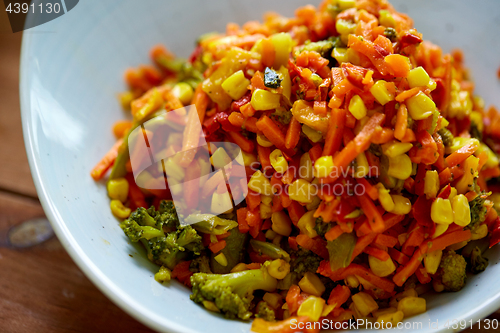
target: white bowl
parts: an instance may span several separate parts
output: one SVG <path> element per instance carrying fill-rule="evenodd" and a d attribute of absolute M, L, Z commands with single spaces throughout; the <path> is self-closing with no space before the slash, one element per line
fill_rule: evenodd
<path fill-rule="evenodd" d="M 92 281 L 119 306 L 141 322 L 159 331 L 189 332 L 247 332 L 251 326 L 247 323 L 226 320 L 205 310 L 189 300 L 190 290 L 174 281 L 168 286 L 161 285 L 152 278 L 157 267 L 147 260 L 141 248 L 130 244 L 110 212 L 104 182 L 95 183 L 89 175 L 90 170 L 114 142 L 110 128 L 113 122 L 125 116 L 116 99 L 117 93 L 125 89 L 121 75 L 126 68 L 148 62 L 148 51 L 154 44 L 163 43 L 180 56 L 188 56 L 198 35 L 211 31 L 224 31 L 226 22 L 233 21 L 239 23 L 260 18 L 263 13 L 270 10 L 290 16 L 303 1 L 268 1 L 264 0 L 242 1 L 227 0 L 215 1 L 109 1 L 87 0 L 81 2 L 68 13 L 50 22 L 25 32 L 22 45 L 21 88 L 22 117 L 26 147 L 35 184 L 42 204 L 60 240 L 73 259 Z M 394 5 L 414 17 L 417 28 L 426 38 L 438 43 L 447 51 L 457 46 L 464 50 L 466 62 L 477 81 L 477 92 L 483 96 L 488 104 L 500 105 L 499 82 L 496 76 L 500 48 L 495 31 L 499 30 L 500 1 L 469 2 L 453 0 L 407 2 L 399 0 Z M 500 305 L 499 265 L 500 249 L 496 248 L 490 252 L 490 266 L 484 273 L 471 277 L 462 292 L 429 296 L 427 313 L 410 319 L 410 323 L 422 323 L 422 328 L 413 331 L 445 331 L 443 325 L 454 320 L 466 320 L 468 325 L 498 309 Z M 429 323 L 439 322 L 438 328 L 429 328 Z"/>

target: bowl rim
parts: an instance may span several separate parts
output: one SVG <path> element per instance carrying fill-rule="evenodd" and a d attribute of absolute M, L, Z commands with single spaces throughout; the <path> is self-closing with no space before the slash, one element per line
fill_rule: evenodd
<path fill-rule="evenodd" d="M 101 272 L 99 268 L 88 257 L 67 228 L 63 219 L 58 213 L 56 205 L 51 198 L 40 174 L 40 165 L 35 156 L 34 144 L 35 140 L 32 125 L 32 110 L 30 104 L 30 92 L 31 76 L 28 72 L 32 45 L 32 40 L 36 34 L 27 32 L 23 34 L 21 48 L 21 57 L 19 75 L 19 83 L 22 129 L 26 152 L 31 173 L 39 200 L 46 215 L 52 226 L 57 237 L 67 252 L 75 263 L 101 292 L 116 305 L 132 317 L 146 326 L 154 330 L 184 333 L 189 332 L 196 332 L 175 321 L 163 316 L 156 315 L 148 311 L 132 298 L 118 289 L 111 279 Z M 478 307 L 471 310 L 462 315 L 462 320 L 466 319 L 468 328 L 475 324 L 500 308 L 500 291 L 489 298 Z M 448 328 L 440 327 L 436 330 L 431 332 L 448 332 Z"/>

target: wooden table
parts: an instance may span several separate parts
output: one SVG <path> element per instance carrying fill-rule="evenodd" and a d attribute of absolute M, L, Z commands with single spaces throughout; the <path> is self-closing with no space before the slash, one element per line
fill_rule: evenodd
<path fill-rule="evenodd" d="M 90 282 L 73 262 L 55 237 L 43 244 L 24 250 L 0 248 L 0 332 L 152 332 L 148 328 L 136 321 L 111 302 Z M 0 33 L 0 232 L 31 217 L 43 216 L 43 211 L 38 200 L 27 162 L 22 136 L 19 101 L 18 79 L 21 34 Z M 500 311 L 489 317 L 500 319 Z M 479 332 L 477 327 L 464 332 Z"/>

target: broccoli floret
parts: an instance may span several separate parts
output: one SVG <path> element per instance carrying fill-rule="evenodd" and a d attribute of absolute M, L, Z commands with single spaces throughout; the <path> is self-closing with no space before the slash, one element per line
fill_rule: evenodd
<path fill-rule="evenodd" d="M 131 213 L 128 219 L 132 220 L 136 222 L 141 226 L 145 226 L 156 227 L 156 222 L 152 216 L 151 217 L 150 212 L 155 212 L 153 207 L 152 207 L 148 210 L 142 207 L 138 207 L 135 211 Z"/>
<path fill-rule="evenodd" d="M 443 141 L 444 146 L 447 147 L 452 145 L 454 136 L 453 135 L 448 129 L 444 128 L 443 128 L 439 130 L 438 133 L 441 137 Z"/>
<path fill-rule="evenodd" d="M 306 272 L 316 272 L 322 259 L 322 258 L 317 255 L 311 251 L 306 249 L 301 248 L 297 251 L 293 251 L 291 254 L 291 259 L 290 264 L 292 272 L 296 273 L 298 280 L 302 278 Z"/>
<path fill-rule="evenodd" d="M 285 125 L 290 123 L 293 116 L 291 111 L 283 107 L 279 107 L 277 108 L 276 108 L 275 112 L 271 114 L 271 118 L 280 122 Z"/>
<path fill-rule="evenodd" d="M 255 317 L 261 318 L 267 321 L 274 321 L 275 319 L 275 313 L 274 309 L 272 309 L 267 302 L 263 301 L 262 301 L 258 303 L 256 311 Z"/>
<path fill-rule="evenodd" d="M 318 217 L 315 221 L 315 225 L 314 230 L 316 231 L 319 236 L 324 237 L 324 236 L 328 231 L 331 227 L 331 224 L 329 223 L 325 223 L 321 217 Z"/>
<path fill-rule="evenodd" d="M 162 200 L 159 205 L 158 213 L 155 218 L 156 224 L 160 229 L 163 225 L 169 228 L 176 228 L 179 224 L 179 218 L 176 211 L 175 207 L 172 201 L 168 200 Z"/>
<path fill-rule="evenodd" d="M 391 42 L 396 42 L 398 38 L 397 33 L 397 32 L 394 28 L 390 27 L 387 27 L 384 31 L 384 36 L 388 38 Z"/>
<path fill-rule="evenodd" d="M 239 318 L 247 321 L 253 314 L 249 311 L 252 305 L 253 293 L 256 290 L 275 291 L 278 280 L 269 275 L 264 265 L 259 269 L 249 270 L 227 274 L 216 274 L 196 273 L 191 276 L 192 292 L 191 299 L 197 303 L 203 304 L 205 300 L 214 303 L 221 312 L 228 318 Z"/>
<path fill-rule="evenodd" d="M 443 254 L 438 272 L 437 273 L 442 282 L 442 283 L 447 291 L 457 291 L 461 290 L 464 286 L 466 281 L 466 262 L 463 256 L 452 251 L 447 251 L 449 252 Z"/>
<path fill-rule="evenodd" d="M 123 221 L 120 226 L 132 242 L 137 242 L 142 239 L 149 240 L 156 237 L 160 237 L 164 235 L 163 231 L 151 226 L 142 226 L 132 219 L 130 218 Z"/>
<path fill-rule="evenodd" d="M 191 272 L 195 273 L 199 273 L 199 272 L 203 273 L 207 273 L 211 274 L 212 272 L 210 266 L 210 260 L 208 256 L 206 255 L 200 255 L 191 261 L 190 266 L 189 268 Z"/>
<path fill-rule="evenodd" d="M 483 257 L 482 254 L 481 249 L 480 251 L 479 247 L 475 247 L 472 251 L 470 260 L 471 264 L 471 272 L 475 274 L 477 274 L 484 271 L 487 267 L 489 263 L 487 258 Z"/>
<path fill-rule="evenodd" d="M 484 204 L 485 200 L 485 198 L 481 195 L 479 195 L 471 201 L 469 202 L 471 217 L 471 222 L 466 228 L 466 229 L 470 229 L 472 231 L 476 229 L 485 219 L 487 211 L 487 209 Z"/>
<path fill-rule="evenodd" d="M 264 85 L 269 88 L 275 88 L 275 89 L 280 87 L 282 79 L 279 76 L 277 72 L 272 69 L 268 67 L 266 67 L 264 75 Z"/>

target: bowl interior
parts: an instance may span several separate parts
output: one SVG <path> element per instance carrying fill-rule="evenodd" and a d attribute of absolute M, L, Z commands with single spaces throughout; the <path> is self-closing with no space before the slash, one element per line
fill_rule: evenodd
<path fill-rule="evenodd" d="M 246 332 L 250 324 L 226 320 L 203 309 L 189 300 L 190 290 L 176 282 L 162 286 L 152 278 L 158 268 L 147 260 L 141 247 L 130 245 L 110 211 L 104 182 L 95 183 L 89 175 L 90 170 L 115 141 L 110 130 L 113 122 L 126 116 L 115 99 L 117 94 L 125 89 L 121 75 L 126 68 L 149 62 L 148 51 L 155 44 L 162 43 L 177 54 L 186 57 L 190 54 L 199 35 L 212 31 L 224 31 L 226 22 L 242 23 L 261 18 L 265 11 L 275 11 L 288 16 L 305 1 L 234 1 L 227 0 L 207 1 L 109 1 L 84 0 L 68 13 L 53 21 L 26 31 L 23 42 L 21 73 L 21 98 L 24 133 L 31 169 L 42 204 L 59 238 L 74 260 L 101 290 L 127 312 L 150 327 L 162 331 L 195 332 Z M 457 46 L 464 50 L 466 62 L 476 80 L 476 92 L 484 97 L 487 103 L 500 105 L 499 82 L 496 78 L 500 45 L 494 40 L 499 23 L 500 3 L 495 1 L 470 2 L 449 0 L 409 2 L 393 1 L 396 7 L 414 18 L 416 27 L 426 38 L 441 45 L 446 52 Z M 461 292 L 429 297 L 428 312 L 410 320 L 423 325 L 414 331 L 439 331 L 447 320 L 477 319 L 494 311 L 500 306 L 500 287 L 498 283 L 500 250 L 490 252 L 490 266 L 485 273 L 470 278 L 466 287 Z M 438 328 L 428 326 L 439 320 Z"/>

